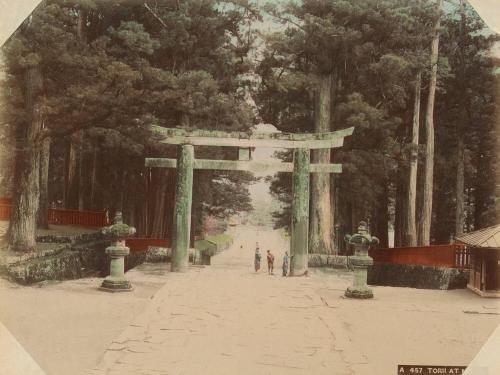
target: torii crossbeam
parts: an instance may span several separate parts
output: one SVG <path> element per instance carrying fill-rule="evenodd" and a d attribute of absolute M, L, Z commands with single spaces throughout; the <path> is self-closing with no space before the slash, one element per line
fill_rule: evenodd
<path fill-rule="evenodd" d="M 297 276 L 307 274 L 308 260 L 309 200 L 309 173 L 342 173 L 342 164 L 310 164 L 310 150 L 341 147 L 346 136 L 353 135 L 353 127 L 330 133 L 297 134 L 285 133 L 254 133 L 195 130 L 191 131 L 153 126 L 152 130 L 161 138 L 162 143 L 182 146 L 178 159 L 156 158 L 146 158 L 146 167 L 156 167 L 177 168 L 176 198 L 173 226 L 172 256 L 171 271 L 182 271 L 187 268 L 190 233 L 192 197 L 193 169 L 232 170 L 263 172 L 293 172 L 293 187 L 291 236 L 290 251 L 291 255 L 290 276 Z M 252 147 L 285 148 L 293 149 L 293 163 L 217 160 L 194 159 L 194 146 L 238 147 L 241 151 Z"/>

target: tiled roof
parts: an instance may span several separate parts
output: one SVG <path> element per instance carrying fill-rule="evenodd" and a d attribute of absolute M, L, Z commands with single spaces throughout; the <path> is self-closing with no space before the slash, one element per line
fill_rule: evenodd
<path fill-rule="evenodd" d="M 500 248 L 500 224 L 485 228 L 458 236 L 456 240 L 470 246 L 486 248 Z"/>

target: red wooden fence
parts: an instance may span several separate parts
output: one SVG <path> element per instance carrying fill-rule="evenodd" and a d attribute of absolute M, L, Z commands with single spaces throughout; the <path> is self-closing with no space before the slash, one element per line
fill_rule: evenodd
<path fill-rule="evenodd" d="M 5 220 L 9 220 L 11 213 L 11 205 L 9 204 L 0 203 L 0 220 L 5 221 Z"/>
<path fill-rule="evenodd" d="M 84 211 L 61 209 L 48 209 L 48 220 L 50 224 L 69 225 L 85 226 L 96 227 L 103 227 L 109 224 L 106 213 L 101 211 Z"/>
<path fill-rule="evenodd" d="M 135 251 L 137 252 L 142 251 L 146 251 L 149 246 L 165 247 L 167 248 L 171 246 L 170 241 L 166 239 L 144 238 L 130 238 L 126 240 L 126 246 L 128 246 L 131 251 Z"/>
<path fill-rule="evenodd" d="M 98 227 L 109 225 L 109 222 L 106 213 L 101 211 L 82 211 L 62 209 L 54 209 L 50 208 L 48 211 L 48 218 L 49 224 L 68 225 Z M 9 198 L 0 198 L 0 220 L 10 220 L 12 206 Z"/>
<path fill-rule="evenodd" d="M 435 245 L 419 247 L 408 247 L 377 249 L 373 249 L 369 251 L 369 255 L 373 258 L 375 262 L 399 264 L 411 264 L 418 265 L 435 266 L 453 268 L 467 268 L 470 261 L 470 255 L 467 249 L 463 245 L 455 244 L 449 244 L 447 245 Z"/>

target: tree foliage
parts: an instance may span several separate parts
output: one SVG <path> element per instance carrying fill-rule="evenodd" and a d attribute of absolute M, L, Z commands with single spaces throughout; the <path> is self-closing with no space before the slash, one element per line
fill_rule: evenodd
<path fill-rule="evenodd" d="M 266 35 L 266 48 L 256 70 L 263 81 L 255 97 L 265 121 L 273 123 L 280 129 L 292 132 L 311 132 L 314 121 L 314 90 L 321 74 L 332 73 L 335 81 L 332 91 L 332 130 L 355 126 L 354 135 L 346 139 L 344 147 L 332 153 L 334 162 L 342 162 L 343 174 L 334 178 L 333 200 L 338 218 L 336 233 L 338 246 L 342 246 L 343 233 L 355 230 L 359 220 L 369 218 L 373 232 L 387 242 L 387 221 L 395 223 L 397 233 L 403 230 L 399 217 L 404 209 L 404 192 L 408 189 L 406 177 L 409 162 L 415 79 L 417 72 L 422 72 L 423 94 L 427 91 L 430 74 L 429 58 L 434 18 L 434 1 L 394 0 L 353 2 L 349 1 L 328 2 L 309 0 L 300 3 L 266 7 L 267 12 L 283 25 L 279 31 Z M 483 23 L 471 8 L 467 8 L 467 37 L 463 41 L 458 39 L 458 3 L 446 6 L 442 28 L 443 39 L 438 64 L 438 87 L 436 117 L 437 132 L 435 202 L 432 239 L 446 243 L 453 231 L 453 198 L 450 192 L 452 175 L 447 172 L 455 162 L 449 155 L 456 142 L 456 121 L 461 102 L 467 102 L 467 184 L 464 192 L 467 196 L 469 229 L 482 227 L 495 220 L 492 210 L 494 169 L 494 122 L 492 116 L 494 104 L 492 59 L 487 55 L 491 44 Z M 286 204 L 290 201 L 290 185 L 284 176 L 277 175 L 272 184 L 272 192 Z M 463 49 L 465 54 L 465 77 L 456 74 L 461 68 L 458 57 Z M 276 214 L 278 224 L 283 224 L 290 213 L 285 210 Z M 417 203 L 421 205 L 421 194 Z"/>
<path fill-rule="evenodd" d="M 26 127 L 26 113 L 22 89 L 25 71 L 35 65 L 40 71 L 43 87 L 39 96 L 43 125 L 35 143 L 49 136 L 53 142 L 50 174 L 52 182 L 49 199 L 55 204 L 67 204 L 68 208 L 75 207 L 81 199 L 87 209 L 123 209 L 130 221 L 145 222 L 142 234 L 150 234 L 155 215 L 173 215 L 171 202 L 173 190 L 160 185 L 160 175 L 144 169 L 144 158 L 152 156 L 175 156 L 175 149 L 157 144 L 148 127 L 152 124 L 169 127 L 243 130 L 253 125 L 254 115 L 244 100 L 244 75 L 250 67 L 247 54 L 251 42 L 245 26 L 259 15 L 250 3 L 213 0 L 180 2 L 166 0 L 153 2 L 135 1 L 47 0 L 25 22 L 4 48 L 7 72 L 6 83 L 10 93 L 8 100 L 8 122 L 19 128 Z M 230 174 L 224 178 L 215 173 L 204 178 L 202 183 L 220 194 L 194 196 L 202 204 L 217 207 L 228 213 L 249 209 L 248 191 L 237 184 L 249 179 L 238 174 Z M 155 195 L 156 190 L 160 195 L 171 194 L 156 214 L 142 210 Z M 78 186 L 77 196 L 64 200 L 65 185 L 70 174 L 77 174 Z M 84 173 L 70 172 L 73 148 L 77 151 L 78 166 Z M 239 195 L 240 200 L 220 199 L 229 191 Z M 170 178 L 162 183 L 172 185 L 176 181 Z M 164 225 L 159 235 L 165 235 L 168 230 Z M 232 152 L 228 150 L 221 153 L 225 158 Z M 222 156 L 214 151 L 207 151 L 212 156 Z M 27 146 L 37 148 L 38 143 Z"/>

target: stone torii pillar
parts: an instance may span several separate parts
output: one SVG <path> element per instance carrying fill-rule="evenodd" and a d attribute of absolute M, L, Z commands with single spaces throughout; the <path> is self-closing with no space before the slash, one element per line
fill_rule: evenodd
<path fill-rule="evenodd" d="M 188 265 L 188 251 L 190 243 L 191 214 L 192 202 L 193 171 L 194 163 L 194 147 L 191 145 L 182 145 L 181 151 L 178 160 L 175 209 L 174 213 L 173 228 L 172 254 L 171 267 L 171 271 L 184 271 Z"/>
<path fill-rule="evenodd" d="M 308 259 L 309 199 L 309 173 L 341 173 L 343 167 L 338 164 L 310 164 L 310 149 L 327 149 L 342 146 L 344 137 L 351 135 L 354 129 L 350 128 L 330 133 L 299 134 L 273 133 L 259 133 L 255 134 L 200 130 L 188 131 L 181 129 L 170 129 L 154 126 L 152 131 L 164 137 L 161 143 L 181 145 L 179 159 L 155 158 L 146 158 L 146 167 L 158 167 L 177 168 L 178 172 L 177 180 L 173 229 L 173 249 L 171 271 L 184 271 L 188 264 L 188 254 L 190 235 L 192 197 L 193 169 L 255 171 L 253 172 L 293 172 L 293 193 L 290 249 L 291 259 L 291 276 L 307 275 Z M 288 148 L 294 150 L 294 163 L 248 161 L 236 160 L 207 160 L 194 158 L 194 149 L 196 145 L 203 146 L 232 147 L 243 149 L 255 147 Z"/>

